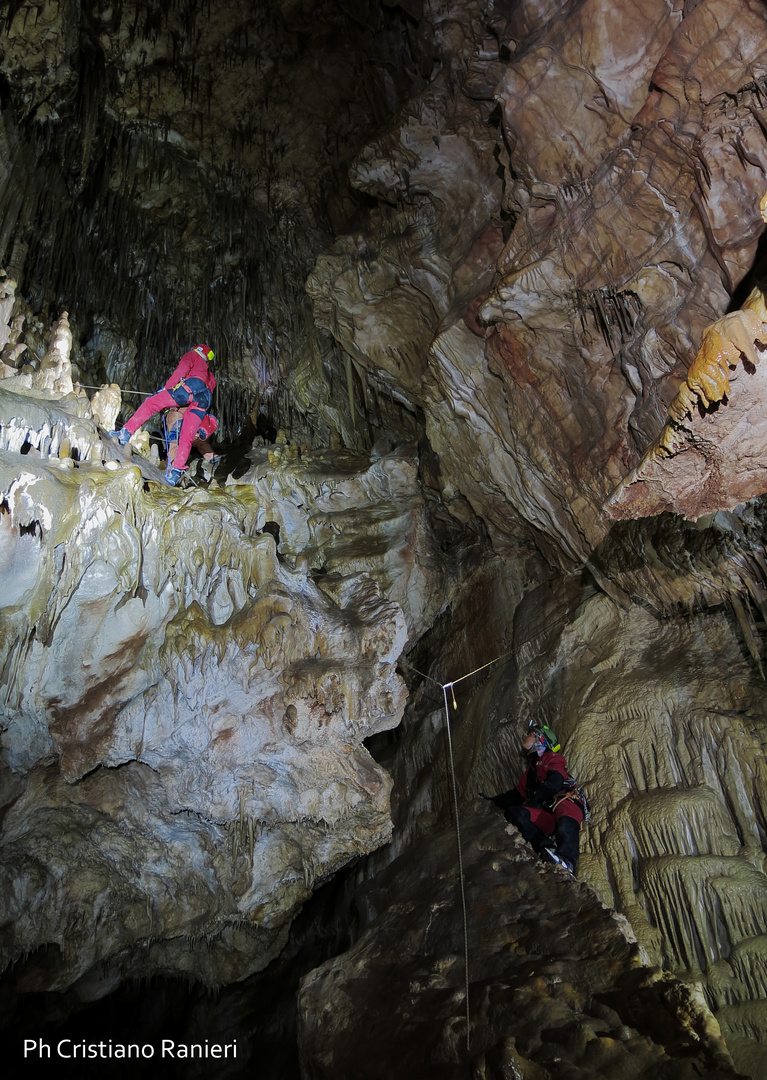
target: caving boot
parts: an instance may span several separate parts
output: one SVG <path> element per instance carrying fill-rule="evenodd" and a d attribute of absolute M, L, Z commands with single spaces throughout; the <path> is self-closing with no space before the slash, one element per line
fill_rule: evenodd
<path fill-rule="evenodd" d="M 170 465 L 167 466 L 164 478 L 167 484 L 172 487 L 175 487 L 186 471 L 185 469 L 178 469 Z"/>
<path fill-rule="evenodd" d="M 540 856 L 542 860 L 558 865 L 567 870 L 573 877 L 575 874 L 575 867 L 570 861 L 564 858 L 555 851 L 553 847 L 543 847 L 540 852 Z"/>
<path fill-rule="evenodd" d="M 579 852 L 579 842 L 580 822 L 570 817 L 560 817 L 556 824 L 555 832 L 557 857 L 560 861 L 571 873 L 575 874 Z"/>
<path fill-rule="evenodd" d="M 120 445 L 126 446 L 130 440 L 132 434 L 124 427 L 118 430 L 112 430 L 107 433 L 111 438 L 116 438 Z"/>

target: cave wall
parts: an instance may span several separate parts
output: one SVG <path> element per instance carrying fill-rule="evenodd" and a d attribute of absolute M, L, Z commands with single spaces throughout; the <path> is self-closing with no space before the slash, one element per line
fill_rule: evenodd
<path fill-rule="evenodd" d="M 442 505 L 458 517 L 480 516 L 498 561 L 486 573 L 508 580 L 505 618 L 475 575 L 469 579 L 489 624 L 467 653 L 461 643 L 473 616 L 457 606 L 419 665 L 440 685 L 497 656 L 507 657 L 458 708 L 455 740 L 465 806 L 480 789 L 508 787 L 517 767 L 520 723 L 540 715 L 563 737 L 571 762 L 599 805 L 585 837 L 582 874 L 607 902 L 627 914 L 654 959 L 702 986 L 742 1064 L 759 1073 L 765 1054 L 758 1042 L 765 993 L 760 959 L 764 927 L 763 711 L 764 545 L 760 431 L 761 389 L 752 358 L 716 361 L 732 378 L 725 395 L 688 397 L 708 470 L 697 466 L 697 503 L 690 498 L 690 460 L 681 452 L 617 526 L 603 511 L 604 502 L 662 429 L 707 325 L 742 302 L 760 278 L 758 250 L 765 169 L 764 63 L 767 29 L 763 4 L 494 4 L 450 88 L 451 123 L 417 145 L 411 116 L 359 157 L 379 160 L 377 172 L 359 171 L 357 183 L 383 200 L 367 231 L 338 241 L 308 281 L 322 320 L 352 355 L 396 374 L 400 353 L 409 360 L 402 380 L 424 412 L 427 435 L 439 458 Z M 442 214 L 431 261 L 454 258 L 455 235 L 440 195 L 452 182 L 472 201 L 473 249 L 494 264 L 491 282 L 475 271 L 472 297 L 458 316 L 445 295 L 424 330 L 422 313 L 404 319 L 423 260 L 399 249 L 400 288 L 381 287 L 380 262 L 392 260 L 386 234 L 404 212 L 387 201 L 425 222 Z M 417 801 L 403 800 L 398 822 L 412 834 L 447 815 L 446 777 L 436 759 L 439 692 L 411 672 L 415 695 L 401 736 L 404 760 L 392 768 Z M 500 164 L 504 186 L 496 208 L 471 176 L 488 122 L 500 130 L 484 175 Z M 469 136 L 472 150 L 457 164 L 445 150 L 439 181 L 416 188 L 411 179 L 434 170 L 434 148 Z M 373 294 L 364 315 L 346 283 L 353 278 Z M 431 89 L 415 100 L 421 116 L 428 111 Z M 401 328 L 399 353 L 392 346 L 391 324 Z M 687 526 L 672 511 L 700 520 Z M 658 519 L 630 520 L 670 510 Z"/>
<path fill-rule="evenodd" d="M 342 863 L 388 840 L 390 779 L 395 841 L 365 860 L 359 879 L 372 879 L 450 818 L 441 686 L 485 664 L 490 668 L 457 689 L 454 737 L 462 812 L 471 813 L 477 791 L 508 786 L 518 768 L 520 729 L 542 715 L 563 739 L 571 765 L 592 795 L 593 819 L 584 833 L 580 876 L 603 902 L 628 918 L 648 962 L 671 969 L 718 1019 L 738 1069 L 759 1076 L 766 1033 L 763 627 L 767 616 L 763 472 L 746 466 L 729 484 L 729 456 L 716 457 L 717 496 L 708 503 L 683 499 L 685 461 L 681 452 L 655 496 L 625 512 L 617 524 L 602 507 L 662 432 L 706 330 L 761 282 L 759 205 L 767 175 L 767 14 L 759 0 L 424 0 L 405 4 L 6 5 L 2 52 L 0 261 L 18 279 L 18 302 L 2 314 L 25 316 L 26 356 L 5 352 L 2 436 L 7 601 L 3 638 L 10 841 L 41 927 L 57 902 L 29 846 L 27 821 L 72 829 L 74 851 L 89 828 L 100 828 L 108 851 L 125 843 L 111 822 L 130 807 L 133 838 L 121 872 L 136 917 L 119 940 L 106 927 L 77 971 L 70 956 L 27 969 L 31 987 L 80 980 L 83 997 L 106 991 L 125 972 L 190 970 L 215 985 L 264 965 L 284 944 L 290 915 Z M 232 434 L 261 414 L 289 433 L 282 448 L 255 448 L 221 493 L 217 487 L 179 496 L 146 489 L 134 470 L 106 466 L 79 380 L 153 383 L 189 333 L 217 346 L 221 391 L 217 407 Z M 216 894 L 165 924 L 134 853 L 188 814 L 183 866 L 166 857 L 171 874 L 212 880 Z M 689 422 L 713 444 L 722 435 L 762 453 L 749 416 L 760 409 L 759 338 L 750 368 L 738 359 L 727 396 L 697 401 Z M 74 327 L 72 401 L 39 384 L 46 322 L 65 302 Z M 8 957 L 71 937 L 70 908 L 44 931 L 20 922 Z M 68 464 L 49 433 L 63 433 L 83 460 Z M 32 444 L 44 457 L 20 462 L 18 451 Z"/>
<path fill-rule="evenodd" d="M 350 413 L 344 364 L 328 338 L 317 334 L 303 284 L 318 251 L 360 214 L 360 200 L 349 184 L 346 172 L 364 137 L 391 117 L 434 66 L 435 58 L 418 26 L 395 5 L 346 5 L 292 1 L 254 5 L 246 2 L 94 3 L 10 3 L 3 5 L 0 41 L 2 200 L 0 208 L 0 262 L 21 285 L 30 310 L 45 326 L 68 305 L 75 327 L 75 359 L 89 384 L 106 380 L 152 391 L 162 370 L 195 340 L 209 341 L 218 352 L 219 387 L 215 406 L 230 437 L 263 412 L 276 425 L 327 440 L 332 430 L 349 446 L 374 442 L 381 429 L 413 430 L 390 399 L 356 387 L 358 417 Z"/>
<path fill-rule="evenodd" d="M 82 1000 L 98 998 L 129 976 L 187 973 L 215 987 L 262 969 L 283 948 L 291 919 L 313 890 L 341 866 L 390 839 L 390 779 L 367 752 L 363 740 L 399 722 L 408 692 L 394 667 L 406 641 L 431 623 L 452 585 L 427 518 L 413 460 L 397 453 L 373 459 L 353 454 L 260 450 L 243 480 L 175 491 L 145 480 L 138 466 L 105 458 L 87 397 L 28 385 L 32 375 L 6 377 L 0 387 L 0 520 L 2 524 L 3 840 L 2 887 L 4 968 L 21 961 L 20 989 L 37 992 L 74 988 Z M 354 543 L 363 522 L 368 544 Z"/>

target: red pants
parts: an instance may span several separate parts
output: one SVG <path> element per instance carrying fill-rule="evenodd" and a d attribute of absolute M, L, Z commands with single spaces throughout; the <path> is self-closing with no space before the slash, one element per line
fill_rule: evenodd
<path fill-rule="evenodd" d="M 573 818 L 579 825 L 584 816 L 581 806 L 570 799 L 562 799 L 556 806 L 553 812 L 540 808 L 528 806 L 527 809 L 530 815 L 531 823 L 544 834 L 550 835 L 554 833 L 557 821 L 564 817 Z"/>

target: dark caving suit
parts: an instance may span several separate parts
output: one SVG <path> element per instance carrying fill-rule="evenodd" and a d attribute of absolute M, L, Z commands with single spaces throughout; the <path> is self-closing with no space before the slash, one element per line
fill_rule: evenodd
<path fill-rule="evenodd" d="M 580 825 L 584 817 L 584 806 L 576 790 L 566 785 L 571 784 L 564 755 L 549 748 L 545 741 L 543 752 L 539 753 L 542 737 L 530 749 L 530 764 L 514 789 L 491 798 L 504 812 L 504 816 L 540 854 L 555 853 L 558 858 L 554 861 L 563 862 L 574 872 L 578 862 Z"/>
<path fill-rule="evenodd" d="M 184 470 L 192 444 L 211 404 L 216 381 L 208 366 L 208 360 L 213 358 L 214 354 L 206 345 L 200 345 L 183 355 L 177 367 L 166 382 L 165 387 L 145 400 L 123 428 L 132 436 L 146 420 L 164 409 L 183 408 L 187 406 L 178 439 L 178 445 L 173 465 L 176 471 Z"/>

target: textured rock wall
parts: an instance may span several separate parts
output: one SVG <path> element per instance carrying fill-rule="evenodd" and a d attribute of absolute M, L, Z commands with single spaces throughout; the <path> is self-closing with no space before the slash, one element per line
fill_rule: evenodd
<path fill-rule="evenodd" d="M 264 461 L 248 481 L 179 492 L 145 482 L 136 467 L 58 456 L 61 445 L 99 446 L 86 401 L 37 390 L 9 391 L 0 385 L 5 443 L 23 440 L 32 451 L 0 450 L 2 547 L 3 853 L 3 965 L 32 957 L 21 973 L 22 990 L 62 989 L 73 984 L 84 999 L 105 993 L 127 975 L 186 972 L 215 986 L 263 967 L 283 946 L 291 917 L 316 887 L 340 866 L 390 838 L 389 778 L 364 749 L 363 739 L 399 723 L 407 694 L 394 666 L 411 629 L 423 628 L 444 597 L 445 575 L 420 504 L 415 468 L 397 455 L 376 460 L 306 456 L 294 464 Z M 277 506 L 283 522 L 284 557 L 265 526 Z M 368 549 L 355 549 L 349 534 L 360 525 L 349 502 L 367 523 Z M 407 618 L 388 593 L 410 599 Z M 33 431 L 43 415 L 47 433 Z"/>
<path fill-rule="evenodd" d="M 747 349 L 735 331 L 693 367 L 705 328 L 748 297 L 762 224 L 759 208 L 767 162 L 763 109 L 767 18 L 762 4 L 706 0 L 696 4 L 534 4 L 454 5 L 465 34 L 457 46 L 440 133 L 417 149 L 410 118 L 428 109 L 428 92 L 416 98 L 401 125 L 359 157 L 378 161 L 374 187 L 366 170 L 357 181 L 381 201 L 366 230 L 338 242 L 308 282 L 321 320 L 355 359 L 395 372 L 400 353 L 407 398 L 423 407 L 429 441 L 438 454 L 443 505 L 465 519 L 467 503 L 487 527 L 509 601 L 526 592 L 522 606 L 500 618 L 488 604 L 489 633 L 462 652 L 467 615 L 445 627 L 419 665 L 439 684 L 509 650 L 514 655 L 459 704 L 455 734 L 464 799 L 483 787 L 506 787 L 517 770 L 518 725 L 541 711 L 560 734 L 599 807 L 587 841 L 582 874 L 631 919 L 656 961 L 703 985 L 745 1067 L 760 1076 L 764 981 L 760 958 L 765 921 L 762 639 L 765 595 L 763 504 L 742 502 L 761 493 L 761 307 L 757 301 Z M 422 316 L 403 318 L 421 261 L 399 246 L 399 287 L 383 286 L 378 260 L 403 206 L 430 231 L 429 259 L 453 259 L 454 281 L 475 257 L 474 285 L 461 313 L 444 298 L 424 331 Z M 417 694 L 403 744 L 411 764 L 394 773 L 417 782 L 416 805 L 401 803 L 399 820 L 407 830 L 446 814 L 430 728 L 440 723 L 439 693 L 410 671 Z M 671 517 L 615 525 L 602 511 L 606 499 L 682 405 L 693 436 L 670 447 L 678 456 L 648 479 L 647 494 L 614 515 L 635 517 L 671 509 L 700 519 L 696 528 Z M 454 234 L 438 193 L 453 182 L 471 204 L 472 246 L 457 265 Z M 433 169 L 434 152 L 441 154 L 440 182 L 411 190 L 403 178 Z M 448 134 L 471 141 L 465 170 L 445 150 Z M 501 164 L 502 190 L 473 182 L 474 161 L 489 179 Z M 369 306 L 352 299 L 345 285 L 353 273 Z M 371 340 L 365 313 L 375 311 L 381 338 Z M 501 127 L 494 149 L 484 139 L 488 121 Z"/>
<path fill-rule="evenodd" d="M 349 411 L 344 365 L 329 340 L 316 333 L 303 283 L 318 253 L 338 230 L 351 227 L 361 203 L 346 174 L 367 133 L 390 118 L 436 63 L 419 30 L 397 5 L 278 2 L 254 5 L 241 0 L 100 3 L 67 2 L 3 5 L 0 44 L 3 96 L 0 123 L 0 261 L 23 286 L 25 300 L 46 319 L 64 302 L 77 326 L 78 360 L 90 383 L 107 380 L 150 391 L 157 386 L 157 372 L 195 339 L 212 343 L 218 354 L 218 411 L 230 436 L 263 414 L 278 425 L 325 439 L 339 432 L 347 445 L 371 445 L 383 430 L 413 430 L 390 399 L 355 388 L 357 416 Z"/>
<path fill-rule="evenodd" d="M 627 924 L 602 907 L 590 889 L 552 868 L 536 864 L 524 842 L 507 834 L 500 816 L 486 809 L 465 820 L 467 905 L 469 916 L 470 1045 L 467 1051 L 460 904 L 456 891 L 454 837 L 450 829 L 416 845 L 396 861 L 361 898 L 364 932 L 355 948 L 325 963 L 302 980 L 299 996 L 299 1023 L 303 1076 L 314 1078 L 335 1076 L 412 1077 L 426 1074 L 448 1078 L 470 1075 L 545 1077 L 556 1075 L 615 1077 L 628 1075 L 725 1077 L 736 1075 L 712 1018 L 696 994 L 644 962 Z M 366 1061 L 361 1069 L 358 1053 L 364 1044 Z"/>
<path fill-rule="evenodd" d="M 279 950 L 291 912 L 337 865 L 388 836 L 387 779 L 360 745 L 366 735 L 395 779 L 396 845 L 360 870 L 367 875 L 447 818 L 441 685 L 499 656 L 499 664 L 458 691 L 455 740 L 463 805 L 481 788 L 505 786 L 518 768 L 519 725 L 541 712 L 561 735 L 595 805 L 581 870 L 603 899 L 625 912 L 648 955 L 706 993 L 742 1069 L 758 1076 L 763 1061 L 765 881 L 763 630 L 767 612 L 764 506 L 752 476 L 735 480 L 734 460 L 759 473 L 760 326 L 736 358 L 717 344 L 715 370 L 693 364 L 706 328 L 750 295 L 767 161 L 767 15 L 758 0 L 532 2 L 435 0 L 399 5 L 302 5 L 286 2 L 255 14 L 232 2 L 208 39 L 204 12 L 142 5 L 140 20 L 82 5 L 40 9 L 14 12 L 3 39 L 2 257 L 24 270 L 26 330 L 32 361 L 0 400 L 7 594 L 2 679 L 6 692 L 8 850 L 35 916 L 7 933 L 9 958 L 49 941 L 64 950 L 60 960 L 26 968 L 30 986 L 60 986 L 80 977 L 84 996 L 107 990 L 124 971 L 190 970 L 210 984 L 243 975 Z M 75 336 L 75 362 L 123 381 L 156 361 L 134 338 L 167 355 L 179 344 L 166 327 L 227 325 L 221 400 L 228 421 L 268 404 L 272 420 L 305 433 L 313 449 L 254 449 L 244 483 L 184 496 L 147 492 L 135 471 L 104 467 L 82 396 L 62 407 L 52 399 L 58 360 L 45 361 L 34 313 L 58 291 L 72 291 L 95 324 Z M 661 434 L 669 408 L 717 468 L 685 474 L 687 447 L 674 442 L 673 497 L 641 501 L 617 524 L 602 512 L 605 500 Z M 428 436 L 428 503 L 418 495 L 415 443 L 384 453 L 406 431 Z M 396 734 L 405 692 L 392 667 L 408 635 L 412 708 Z M 379 440 L 365 460 L 316 452 L 334 430 L 347 446 Z M 75 861 L 56 877 L 62 831 L 88 870 L 82 906 Z M 183 912 L 157 900 L 168 881 L 186 894 Z M 86 59 L 102 81 L 76 90 Z M 486 1072 L 522 1066 L 510 1051 Z M 356 26 L 340 54 L 324 46 Z M 2 352 L 11 375 L 26 358 Z M 461 535 L 456 573 L 449 541 Z M 76 116 L 76 141 L 61 137 Z M 119 929 L 109 912 L 131 912 Z"/>
<path fill-rule="evenodd" d="M 721 611 L 663 619 L 636 605 L 625 611 L 603 594 L 571 595 L 569 614 L 551 589 L 543 588 L 525 598 L 516 619 L 517 709 L 547 716 L 564 742 L 570 766 L 592 796 L 592 818 L 585 832 L 579 876 L 593 884 L 606 903 L 627 915 L 649 956 L 693 984 L 700 983 L 742 1068 L 758 1076 L 766 1057 L 763 1049 L 748 1041 L 761 1032 L 753 1018 L 765 996 L 761 956 L 767 924 L 765 859 L 764 690 L 738 632 L 738 622 Z M 500 759 L 508 763 L 508 743 L 499 731 Z M 490 774 L 500 780 L 497 755 L 492 754 Z"/>
<path fill-rule="evenodd" d="M 427 432 L 439 456 L 446 504 L 460 491 L 489 526 L 496 548 L 509 544 L 520 521 L 549 559 L 567 567 L 585 561 L 610 527 L 601 514 L 603 501 L 659 430 L 707 323 L 720 315 L 752 264 L 761 227 L 759 209 L 767 151 L 762 131 L 765 22 L 761 4 L 720 3 L 616 5 L 454 5 L 463 36 L 450 38 L 454 51 L 440 111 L 432 109 L 432 88 L 414 100 L 402 125 L 361 153 L 354 181 L 382 202 L 367 231 L 339 241 L 331 254 L 320 259 L 308 286 L 321 324 L 328 326 L 357 362 L 389 372 L 425 410 Z M 454 294 L 417 285 L 426 247 L 431 262 L 446 261 L 457 285 L 472 266 L 469 291 Z M 419 222 L 429 241 L 394 249 L 386 237 L 404 213 Z M 414 139 L 412 114 L 439 116 L 431 141 Z M 487 120 L 498 115 L 503 141 L 489 141 Z M 400 268 L 396 286 L 380 275 L 393 261 Z M 356 302 L 343 284 L 352 274 L 360 283 Z M 503 167 L 504 188 L 490 182 L 498 159 Z M 412 178 L 434 174 L 439 157 L 439 180 L 417 185 Z M 467 145 L 457 159 L 450 149 L 457 139 Z M 432 313 L 425 317 L 419 307 L 428 297 Z"/>

